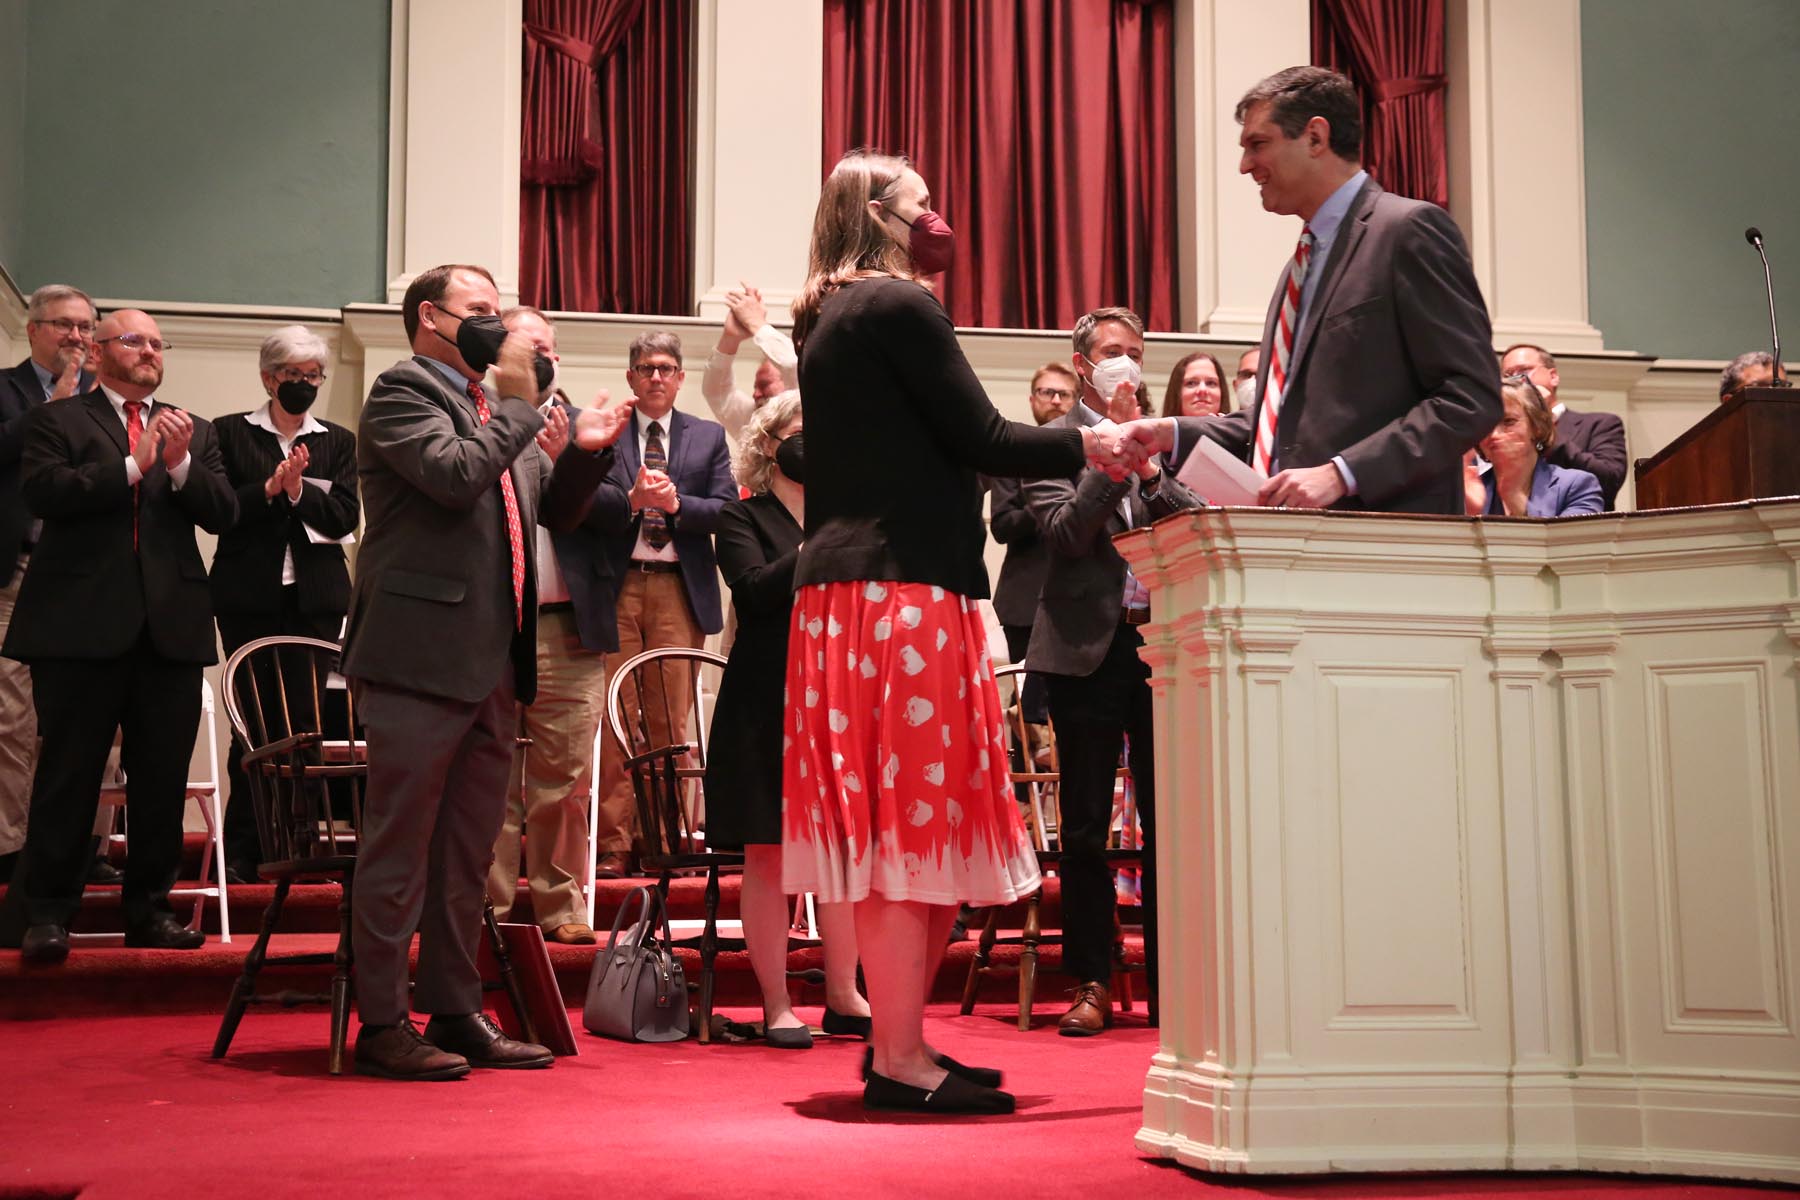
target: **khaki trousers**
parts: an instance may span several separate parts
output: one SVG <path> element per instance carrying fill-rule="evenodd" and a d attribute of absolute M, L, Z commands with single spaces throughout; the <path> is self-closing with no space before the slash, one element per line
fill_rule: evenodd
<path fill-rule="evenodd" d="M 645 650 L 666 647 L 702 647 L 705 636 L 694 615 L 679 572 L 653 573 L 630 570 L 617 601 L 619 644 L 616 666 Z M 653 742 L 661 746 L 685 739 L 691 699 L 690 671 L 671 669 L 661 676 L 654 670 L 646 676 L 645 696 L 640 697 L 629 682 L 621 691 L 622 712 L 628 717 L 637 712 L 641 700 Z M 597 854 L 630 851 L 637 828 L 636 803 L 632 783 L 624 767 L 624 755 L 610 731 L 604 741 L 600 782 L 600 812 L 596 842 Z"/>
<path fill-rule="evenodd" d="M 587 879 L 587 813 L 593 769 L 593 740 L 603 714 L 605 656 L 582 647 L 572 611 L 539 612 L 536 643 L 537 699 L 520 709 L 520 730 L 531 742 L 515 759 L 505 818 L 489 872 L 488 893 L 501 920 L 510 916 L 520 875 L 521 845 L 535 919 L 546 932 L 586 920 L 582 889 Z"/>
<path fill-rule="evenodd" d="M 28 665 L 0 657 L 0 855 L 19 851 L 25 843 L 28 810 L 37 755 L 37 724 Z M 28 560 L 21 555 L 12 581 L 0 591 L 0 641 L 7 632 Z"/>

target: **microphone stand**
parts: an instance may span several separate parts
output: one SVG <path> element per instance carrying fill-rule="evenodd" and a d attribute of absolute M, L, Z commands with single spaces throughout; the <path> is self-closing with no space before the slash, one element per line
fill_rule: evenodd
<path fill-rule="evenodd" d="M 1745 238 L 1758 252 L 1765 273 L 1765 285 L 1770 317 L 1773 348 L 1773 361 L 1770 387 L 1790 387 L 1792 382 L 1785 377 L 1771 274 L 1760 230 L 1754 227 L 1745 230 Z"/>

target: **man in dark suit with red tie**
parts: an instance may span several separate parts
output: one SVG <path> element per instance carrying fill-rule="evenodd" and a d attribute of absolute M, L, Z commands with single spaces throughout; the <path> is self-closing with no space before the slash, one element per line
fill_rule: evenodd
<path fill-rule="evenodd" d="M 28 511 L 20 487 L 20 472 L 27 416 L 43 403 L 85 393 L 93 388 L 93 378 L 80 367 L 91 345 L 97 318 L 91 301 L 80 289 L 53 283 L 36 289 L 28 300 L 26 332 L 31 354 L 15 367 L 0 372 L 0 640 L 5 636 L 29 555 L 37 540 L 38 522 Z M 0 883 L 9 880 L 25 835 L 26 813 L 36 757 L 36 722 L 27 666 L 0 659 Z"/>
<path fill-rule="evenodd" d="M 1258 501 L 1270 506 L 1454 514 L 1465 511 L 1461 456 L 1500 421 L 1502 409 L 1488 314 L 1462 236 L 1448 213 L 1434 205 L 1388 193 L 1361 168 L 1361 105 L 1350 80 L 1323 67 L 1289 67 L 1260 82 L 1239 100 L 1241 171 L 1258 184 L 1266 211 L 1303 219 L 1301 234 L 1272 299 L 1261 345 L 1254 405 L 1223 416 L 1143 422 L 1133 432 L 1146 450 L 1173 450 L 1177 470 L 1200 436 L 1213 437 L 1266 476 Z"/>
<path fill-rule="evenodd" d="M 629 406 L 579 412 L 573 424 L 559 409 L 549 418 L 538 412 L 531 343 L 516 334 L 499 347 L 497 386 L 491 394 L 480 382 L 504 333 L 493 277 L 479 266 L 447 265 L 420 273 L 406 291 L 401 315 L 415 355 L 379 375 L 362 410 L 357 449 L 366 521 L 344 644 L 343 673 L 351 680 L 368 747 L 368 782 L 352 905 L 357 1004 L 362 1022 L 354 1055 L 358 1072 L 406 1080 L 457 1078 L 473 1067 L 548 1067 L 552 1058 L 544 1047 L 507 1038 L 484 1014 L 476 959 L 487 867 L 502 823 L 516 740 L 516 704 L 535 695 L 536 576 L 530 532 L 538 522 L 566 529 L 580 519 L 612 461 L 610 446 L 629 417 Z M 407 961 L 414 931 L 420 933 L 417 987 L 409 998 Z M 542 431 L 546 445 L 574 438 L 554 464 L 535 442 Z M 432 1015 L 423 1037 L 408 1018 L 413 1008 Z"/>
<path fill-rule="evenodd" d="M 42 747 L 32 794 L 26 844 L 0 924 L 0 941 L 20 946 L 27 961 L 58 962 L 69 953 L 67 930 L 79 902 L 91 857 L 89 840 L 103 771 L 115 732 L 121 733 L 132 844 L 121 897 L 128 946 L 187 949 L 204 940 L 175 921 L 167 897 L 179 867 L 187 774 L 200 718 L 202 668 L 217 660 L 206 574 L 194 530 L 222 533 L 236 518 L 236 498 L 223 473 L 215 432 L 209 423 L 155 398 L 163 379 L 165 345 L 155 320 L 135 309 L 108 316 L 96 329 L 99 387 L 79 397 L 42 405 L 27 420 L 21 486 L 30 511 L 44 523 L 4 644 L 4 655 L 29 663 Z"/>

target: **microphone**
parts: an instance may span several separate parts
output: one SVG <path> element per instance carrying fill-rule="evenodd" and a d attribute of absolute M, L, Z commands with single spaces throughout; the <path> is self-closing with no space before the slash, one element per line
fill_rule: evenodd
<path fill-rule="evenodd" d="M 1757 251 L 1762 261 L 1771 325 L 1773 352 L 1772 383 L 1768 386 L 1781 387 L 1790 386 L 1790 381 L 1785 378 L 1782 362 L 1779 332 L 1770 270 L 1760 229 L 1753 226 L 1744 231 L 1745 240 Z"/>

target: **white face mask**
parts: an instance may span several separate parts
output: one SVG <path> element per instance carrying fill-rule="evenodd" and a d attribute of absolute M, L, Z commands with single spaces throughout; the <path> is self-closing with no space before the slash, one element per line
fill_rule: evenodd
<path fill-rule="evenodd" d="M 1254 376 L 1243 380 L 1236 385 L 1236 406 L 1241 411 L 1247 411 L 1253 406 L 1256 393 L 1256 380 Z"/>
<path fill-rule="evenodd" d="M 1099 396 L 1102 405 L 1109 404 L 1121 383 L 1130 383 L 1134 390 L 1141 384 L 1142 374 L 1140 365 L 1128 356 L 1122 354 L 1117 356 L 1101 360 L 1093 364 L 1090 381 Z"/>

